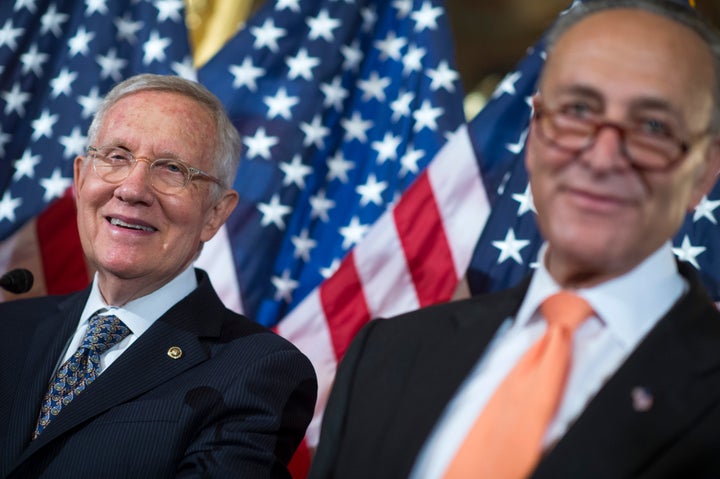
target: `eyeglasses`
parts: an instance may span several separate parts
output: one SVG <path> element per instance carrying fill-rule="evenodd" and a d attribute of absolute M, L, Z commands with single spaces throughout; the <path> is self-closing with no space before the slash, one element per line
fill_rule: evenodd
<path fill-rule="evenodd" d="M 103 180 L 112 184 L 120 183 L 130 175 L 138 161 L 144 161 L 149 165 L 150 181 L 153 187 L 162 194 L 177 194 L 196 178 L 208 180 L 222 186 L 222 182 L 217 178 L 200 169 L 191 166 L 179 160 L 162 158 L 151 160 L 145 157 L 136 157 L 129 151 L 120 147 L 111 146 L 93 147 L 88 147 L 89 156 L 92 160 L 94 172 Z"/>
<path fill-rule="evenodd" d="M 659 171 L 670 169 L 683 159 L 695 142 L 710 133 L 708 129 L 687 141 L 682 141 L 666 130 L 654 128 L 654 125 L 643 123 L 636 125 L 625 125 L 596 118 L 581 117 L 564 107 L 553 110 L 546 107 L 536 98 L 533 119 L 538 128 L 539 137 L 547 144 L 571 154 L 577 154 L 593 145 L 599 132 L 604 128 L 611 128 L 617 131 L 620 137 L 622 153 L 637 169 Z"/>

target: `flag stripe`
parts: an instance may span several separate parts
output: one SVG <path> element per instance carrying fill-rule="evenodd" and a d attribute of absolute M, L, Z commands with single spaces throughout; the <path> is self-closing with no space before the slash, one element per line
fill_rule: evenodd
<path fill-rule="evenodd" d="M 439 296 L 445 296 L 442 291 L 444 285 L 450 285 L 454 288 L 458 275 L 454 269 L 450 247 L 443 228 L 439 210 L 429 180 L 426 170 L 416 181 L 408 195 L 411 200 L 401 202 L 394 212 L 394 219 L 401 239 L 406 260 L 410 269 L 420 305 L 425 306 L 432 303 Z"/>
<path fill-rule="evenodd" d="M 320 296 L 323 310 L 328 322 L 336 357 L 341 358 L 344 354 L 352 338 L 361 327 L 365 323 L 371 318 L 364 294 L 357 294 L 362 291 L 363 286 L 355 266 L 355 254 L 352 252 L 345 258 L 337 272 L 329 279 L 323 283 L 320 289 Z"/>

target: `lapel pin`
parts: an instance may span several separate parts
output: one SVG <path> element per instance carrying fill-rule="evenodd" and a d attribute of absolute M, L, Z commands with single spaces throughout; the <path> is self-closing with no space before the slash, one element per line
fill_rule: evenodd
<path fill-rule="evenodd" d="M 173 346 L 168 349 L 167 354 L 170 358 L 175 359 L 180 359 L 183 353 L 181 348 L 177 346 Z"/>
<path fill-rule="evenodd" d="M 633 406 L 633 409 L 638 412 L 647 412 L 652 408 L 653 404 L 653 396 L 651 392 L 646 388 L 639 386 L 637 386 L 632 389 L 631 394 Z"/>

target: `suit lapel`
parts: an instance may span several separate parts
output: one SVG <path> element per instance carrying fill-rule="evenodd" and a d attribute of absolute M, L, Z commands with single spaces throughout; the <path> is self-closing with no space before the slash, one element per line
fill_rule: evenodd
<path fill-rule="evenodd" d="M 71 429 L 119 404 L 130 400 L 158 386 L 210 357 L 210 350 L 201 338 L 219 336 L 224 307 L 213 291 L 205 275 L 198 288 L 161 317 L 80 395 L 76 397 L 23 453 L 20 462 L 24 461 L 42 447 Z M 174 359 L 167 353 L 171 347 L 178 347 L 182 352 L 181 357 Z"/>
<path fill-rule="evenodd" d="M 448 322 L 446 327 L 434 321 L 439 328 L 423 332 L 427 337 L 417 352 L 404 389 L 397 401 L 398 408 L 384 440 L 378 464 L 385 464 L 381 470 L 386 471 L 388 477 L 408 477 L 419 452 L 448 403 L 481 356 L 502 323 L 516 312 L 529 282 L 529 279 L 516 288 L 498 293 L 488 297 L 480 297 L 459 303 L 452 316 L 447 318 Z"/>
<path fill-rule="evenodd" d="M 635 476 L 662 453 L 663 448 L 676 438 L 714 404 L 720 400 L 720 354 L 714 341 L 720 334 L 720 316 L 693 276 L 689 279 L 692 288 L 655 327 L 591 402 L 576 422 L 540 464 L 533 478 L 580 477 L 589 479 L 596 478 Z"/>
<path fill-rule="evenodd" d="M 19 382 L 16 386 L 16 392 L 8 419 L 8 433 L 1 453 L 4 458 L 0 463 L 9 464 L 19 455 L 28 442 L 36 424 L 41 404 L 58 360 L 63 353 L 68 340 L 75 330 L 89 291 L 89 289 L 70 297 L 60 305 L 56 311 L 49 311 L 46 319 L 38 323 L 31 342 L 28 346 L 28 353 Z"/>

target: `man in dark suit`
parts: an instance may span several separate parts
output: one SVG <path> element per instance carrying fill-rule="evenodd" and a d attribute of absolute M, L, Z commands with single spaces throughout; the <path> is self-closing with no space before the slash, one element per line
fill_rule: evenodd
<path fill-rule="evenodd" d="M 720 161 L 720 40 L 710 26 L 688 9 L 658 0 L 598 1 L 576 6 L 559 20 L 549 38 L 549 53 L 536 95 L 526 158 L 539 225 L 545 239 L 536 272 L 519 286 L 502 292 L 427 308 L 391 319 L 371 321 L 358 335 L 341 363 L 323 421 L 320 441 L 310 475 L 311 479 L 396 478 L 630 478 L 720 477 L 720 316 L 703 289 L 691 265 L 675 262 L 670 242 L 685 216 L 713 186 Z M 556 296 L 583 306 L 577 329 L 557 329 L 551 304 Z M 538 406 L 535 396 L 546 398 L 552 384 L 539 371 L 555 373 L 558 396 Z M 544 363 L 536 360 L 562 342 L 567 350 Z M 563 370 L 543 367 L 561 359 L 565 361 Z"/>
<path fill-rule="evenodd" d="M 236 204 L 238 195 L 231 187 L 240 153 L 240 138 L 216 97 L 199 84 L 174 77 L 141 74 L 116 86 L 107 96 L 90 126 L 88 154 L 74 161 L 75 194 L 79 233 L 87 260 L 96 271 L 92 284 L 84 291 L 60 297 L 35 298 L 0 304 L 0 477 L 17 478 L 52 477 L 119 478 L 201 477 L 288 478 L 287 465 L 312 417 L 317 387 L 312 365 L 299 351 L 282 338 L 224 307 L 203 271 L 191 267 L 203 245 L 218 231 Z"/>

